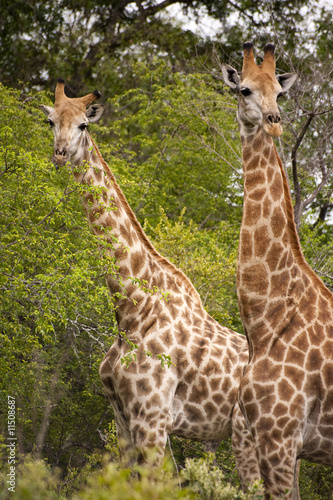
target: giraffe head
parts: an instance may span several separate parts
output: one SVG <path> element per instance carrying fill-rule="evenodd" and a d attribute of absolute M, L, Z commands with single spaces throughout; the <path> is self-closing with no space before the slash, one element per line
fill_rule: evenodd
<path fill-rule="evenodd" d="M 238 109 L 237 118 L 242 131 L 245 135 L 252 134 L 257 127 L 262 127 L 266 133 L 272 136 L 280 136 L 282 132 L 281 120 L 277 103 L 277 99 L 281 94 L 289 89 L 297 77 L 296 73 L 291 73 L 279 75 L 275 75 L 275 46 L 272 44 L 267 44 L 264 49 L 264 58 L 262 63 L 259 67 L 254 60 L 253 46 L 251 42 L 246 42 L 243 47 L 244 53 L 242 74 L 240 76 L 235 69 L 228 65 L 222 65 L 223 81 L 233 89 L 237 90 L 239 95 L 238 102 Z"/>
<path fill-rule="evenodd" d="M 62 166 L 86 144 L 88 135 L 87 130 L 89 122 L 95 122 L 102 116 L 104 109 L 102 105 L 96 104 L 88 106 L 93 102 L 100 97 L 101 93 L 96 90 L 92 93 L 80 98 L 68 98 L 64 91 L 64 80 L 59 79 L 55 91 L 55 103 L 54 107 L 41 105 L 41 109 L 48 118 L 48 122 L 54 131 L 54 151 L 52 159 L 57 166 Z"/>

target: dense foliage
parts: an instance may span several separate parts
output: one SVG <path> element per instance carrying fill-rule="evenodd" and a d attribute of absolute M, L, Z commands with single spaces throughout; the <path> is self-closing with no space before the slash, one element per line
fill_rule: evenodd
<path fill-rule="evenodd" d="M 170 470 L 156 473 L 156 482 L 129 480 L 129 472 L 119 467 L 112 410 L 104 394 L 98 373 L 99 364 L 116 334 L 113 305 L 103 280 L 108 264 L 101 256 L 82 209 L 79 191 L 69 170 L 56 170 L 50 160 L 54 141 L 38 105 L 53 103 L 54 80 L 59 76 L 70 77 L 67 91 L 73 95 L 100 88 L 106 109 L 103 122 L 90 128 L 103 155 L 114 172 L 130 204 L 156 248 L 190 276 L 211 316 L 225 325 L 242 332 L 236 297 L 235 280 L 238 237 L 242 208 L 242 182 L 239 135 L 235 119 L 236 99 L 222 84 L 219 69 L 221 59 L 240 68 L 240 48 L 243 40 L 256 35 L 261 46 L 272 37 L 278 44 L 278 71 L 299 71 L 298 84 L 281 105 L 285 129 L 283 140 L 277 144 L 288 170 L 303 249 L 308 261 L 329 287 L 333 288 L 332 207 L 332 49 L 332 18 L 327 6 L 320 7 L 313 2 L 193 1 L 180 2 L 186 12 L 199 17 L 206 13 L 224 22 L 214 42 L 185 30 L 171 19 L 164 8 L 178 2 L 47 1 L 43 2 L 6 2 L 1 12 L 7 23 L 0 23 L 0 79 L 6 86 L 0 85 L 0 333 L 1 357 L 0 366 L 2 463 L 7 465 L 7 396 L 16 397 L 16 451 L 21 460 L 17 498 L 105 498 L 105 489 L 113 488 L 114 498 L 129 498 L 129 487 L 141 498 L 235 498 L 239 484 L 229 441 L 222 443 L 217 453 L 215 470 L 199 444 L 171 436 L 170 444 L 177 469 L 186 469 L 181 478 L 186 482 L 183 490 L 161 478 L 170 476 Z M 302 499 L 329 499 L 333 491 L 333 470 L 303 462 L 300 482 Z M 106 450 L 112 463 L 102 471 Z M 311 16 L 313 31 L 304 29 Z M 0 498 L 7 498 L 5 489 Z"/>

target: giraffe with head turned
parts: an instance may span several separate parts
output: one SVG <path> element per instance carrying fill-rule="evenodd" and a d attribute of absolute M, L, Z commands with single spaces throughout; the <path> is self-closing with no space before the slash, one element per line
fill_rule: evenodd
<path fill-rule="evenodd" d="M 239 93 L 237 117 L 240 128 L 244 181 L 244 200 L 237 268 L 237 287 L 240 312 L 248 340 L 250 361 L 240 385 L 239 401 L 255 443 L 261 474 L 265 485 L 267 498 L 276 498 L 288 491 L 287 497 L 292 498 L 294 474 L 297 459 L 304 458 L 314 462 L 333 466 L 333 296 L 306 262 L 302 253 L 293 217 L 293 208 L 286 175 L 272 138 L 281 136 L 282 130 L 277 97 L 288 89 L 296 79 L 296 74 L 275 75 L 275 48 L 272 43 L 265 46 L 263 63 L 259 66 L 255 63 L 252 43 L 245 43 L 242 75 L 228 65 L 223 66 L 224 81 Z"/>
<path fill-rule="evenodd" d="M 121 363 L 129 348 L 120 334 L 100 365 L 100 373 L 104 387 L 113 407 L 120 451 L 130 461 L 135 457 L 141 464 L 149 461 L 150 449 L 156 452 L 154 461 L 158 464 L 163 456 L 168 434 L 173 434 L 202 441 L 214 450 L 221 440 L 231 435 L 239 474 L 243 487 L 259 477 L 259 471 L 251 437 L 237 403 L 237 391 L 248 357 L 246 337 L 220 325 L 204 310 L 199 295 L 188 278 L 172 264 L 158 253 L 148 239 L 127 202 L 112 173 L 87 130 L 88 123 L 98 120 L 103 112 L 103 106 L 92 103 L 101 95 L 96 91 L 81 98 L 68 98 L 64 92 L 64 80 L 59 80 L 56 88 L 54 108 L 49 106 L 42 107 L 54 132 L 54 162 L 61 167 L 70 162 L 75 180 L 83 186 L 83 204 L 93 232 L 98 238 L 109 243 L 109 254 L 117 263 L 117 275 L 106 275 L 107 286 L 115 301 L 116 316 L 119 332 L 125 332 L 128 339 L 138 346 L 135 359 L 127 366 Z M 148 294 L 137 286 L 129 277 L 144 280 L 147 288 L 171 292 L 167 300 L 161 300 L 161 293 Z M 173 363 L 169 368 L 161 366 L 160 354 L 169 354 Z"/>

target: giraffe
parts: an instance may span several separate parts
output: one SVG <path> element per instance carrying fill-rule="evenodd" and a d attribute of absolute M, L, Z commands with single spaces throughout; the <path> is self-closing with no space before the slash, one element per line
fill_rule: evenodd
<path fill-rule="evenodd" d="M 238 471 L 243 488 L 259 477 L 259 470 L 251 436 L 237 402 L 238 386 L 248 359 L 248 350 L 245 336 L 232 331 L 216 322 L 203 308 L 199 295 L 191 282 L 182 272 L 157 252 L 145 234 L 117 183 L 114 176 L 87 130 L 88 123 L 97 121 L 103 113 L 103 106 L 93 103 L 101 94 L 97 91 L 80 98 L 68 98 L 64 92 L 64 80 L 58 80 L 55 92 L 55 106 L 41 106 L 54 132 L 54 146 L 53 161 L 60 167 L 69 162 L 76 182 L 83 186 L 82 202 L 93 233 L 102 241 L 106 241 L 113 247 L 109 251 L 111 257 L 117 261 L 117 275 L 106 274 L 106 281 L 110 294 L 114 297 L 118 329 L 137 345 L 136 358 L 128 366 L 122 362 L 128 351 L 128 344 L 120 333 L 99 367 L 101 379 L 113 408 L 120 451 L 129 463 L 133 461 L 159 463 L 163 457 L 168 435 L 173 434 L 202 441 L 211 450 L 216 450 L 220 441 L 231 435 Z M 171 296 L 161 301 L 161 293 L 148 294 L 136 285 L 130 277 L 145 281 L 147 288 L 169 291 Z M 170 354 L 173 365 L 164 368 L 158 356 L 165 353 Z M 155 459 L 150 458 L 151 450 L 155 450 Z M 98 189 L 93 194 L 91 187 Z"/>
<path fill-rule="evenodd" d="M 265 46 L 263 63 L 259 66 L 255 62 L 252 43 L 248 42 L 243 45 L 244 55 L 241 76 L 230 65 L 224 65 L 222 70 L 225 83 L 238 92 L 238 119 L 241 139 L 244 182 L 244 199 L 237 267 L 237 289 L 240 312 L 248 340 L 250 361 L 240 385 L 239 402 L 254 440 L 267 498 L 278 498 L 287 490 L 287 499 L 295 495 L 294 472 L 297 459 L 304 458 L 314 462 L 333 466 L 333 295 L 306 262 L 302 253 L 293 217 L 293 208 L 286 174 L 272 138 L 282 134 L 277 98 L 281 93 L 287 91 L 296 79 L 296 74 L 275 75 L 275 47 L 272 43 Z"/>

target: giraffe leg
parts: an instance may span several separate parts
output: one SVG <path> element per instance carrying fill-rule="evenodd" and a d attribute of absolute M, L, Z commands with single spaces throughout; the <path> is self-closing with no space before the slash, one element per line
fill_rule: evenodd
<path fill-rule="evenodd" d="M 292 499 L 293 500 L 301 500 L 301 499 L 299 491 L 299 477 L 300 471 L 301 461 L 299 458 L 296 462 L 294 474 L 293 496 Z"/>
<path fill-rule="evenodd" d="M 245 419 L 237 402 L 234 409 L 232 419 L 232 446 L 235 457 L 236 466 L 241 484 L 244 491 L 247 491 L 248 487 L 255 481 L 260 479 L 260 472 L 254 444 L 250 433 L 246 425 Z"/>
<path fill-rule="evenodd" d="M 120 456 L 121 460 L 122 460 L 129 464 L 134 463 L 137 459 L 135 448 L 132 442 L 128 423 L 125 418 L 122 412 L 117 410 L 114 407 L 114 417 L 116 425 L 117 433 L 117 439 Z"/>
<path fill-rule="evenodd" d="M 147 464 L 154 466 L 158 466 L 162 464 L 163 460 L 168 436 L 166 419 L 159 418 L 158 421 L 158 425 L 152 426 L 149 421 L 142 419 L 131 419 L 130 426 L 131 441 L 137 453 L 137 460 L 140 465 Z"/>
<path fill-rule="evenodd" d="M 299 498 L 298 485 L 298 468 L 296 446 L 289 445 L 272 440 L 267 436 L 261 439 L 258 448 L 259 464 L 261 475 L 263 479 L 266 493 L 265 500 L 280 498 L 287 500 L 296 500 Z M 292 441 L 291 437 L 288 441 Z"/>

